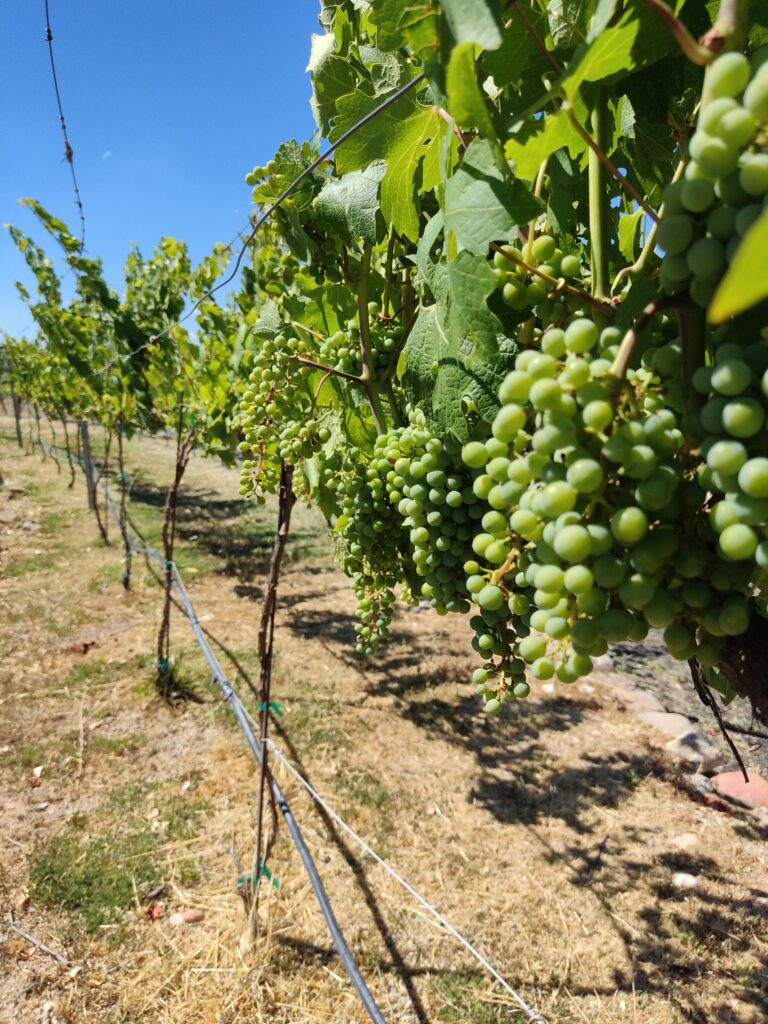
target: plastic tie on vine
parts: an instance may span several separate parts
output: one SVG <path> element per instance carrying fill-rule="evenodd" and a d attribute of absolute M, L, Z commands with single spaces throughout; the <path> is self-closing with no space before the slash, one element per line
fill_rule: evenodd
<path fill-rule="evenodd" d="M 259 711 L 265 712 L 271 709 L 281 718 L 283 715 L 283 710 L 281 705 L 275 701 L 271 701 L 267 704 L 259 703 L 257 707 Z"/>
<path fill-rule="evenodd" d="M 261 877 L 265 877 L 271 884 L 273 888 L 280 889 L 280 882 L 273 875 L 266 865 L 266 863 L 262 863 L 258 871 L 248 873 L 239 877 L 236 884 L 238 888 L 249 886 L 257 887 L 260 881 Z"/>

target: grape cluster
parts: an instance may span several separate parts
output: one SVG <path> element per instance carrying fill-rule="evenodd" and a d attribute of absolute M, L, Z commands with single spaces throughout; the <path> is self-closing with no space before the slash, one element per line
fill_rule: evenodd
<path fill-rule="evenodd" d="M 544 278 L 526 270 L 524 262 L 537 268 L 541 273 L 558 280 L 578 277 L 581 272 L 581 265 L 578 255 L 564 254 L 557 246 L 555 239 L 547 234 L 541 234 L 533 240 L 529 250 L 524 254 L 518 247 L 509 245 L 494 253 L 493 260 L 494 273 L 505 304 L 514 311 L 521 312 L 535 309 L 537 317 L 545 324 L 557 322 L 565 315 L 565 305 L 557 298 L 555 286 Z"/>
<path fill-rule="evenodd" d="M 327 438 L 329 432 L 320 426 L 313 412 L 312 394 L 307 385 L 308 370 L 296 358 L 309 353 L 309 343 L 303 339 L 279 334 L 272 339 L 264 340 L 253 362 L 248 385 L 241 398 L 239 416 L 245 439 L 238 445 L 245 456 L 242 467 L 240 494 L 247 494 L 253 491 L 273 491 L 279 479 L 281 459 L 292 463 L 311 456 Z"/>
<path fill-rule="evenodd" d="M 465 444 L 462 455 L 467 465 L 480 472 L 474 481 L 474 492 L 490 506 L 472 543 L 476 557 L 467 564 L 467 588 L 484 617 L 490 612 L 496 632 L 482 646 L 491 657 L 474 676 L 491 712 L 499 711 L 502 700 L 528 694 L 521 672 L 528 663 L 534 676 L 570 682 L 592 670 L 592 656 L 605 652 L 609 643 L 644 637 L 649 627 L 669 627 L 683 605 L 664 586 L 664 570 L 680 547 L 676 532 L 668 523 L 679 511 L 681 475 L 675 458 L 683 440 L 676 414 L 668 408 L 657 374 L 641 367 L 629 372 L 626 392 L 611 371 L 621 334 L 613 327 L 600 331 L 591 320 L 579 316 L 564 329 L 550 328 L 541 335 L 537 347 L 522 351 L 500 389 L 501 408 L 492 425 L 492 439 Z M 664 344 L 649 360 L 663 363 Z"/>
<path fill-rule="evenodd" d="M 344 373 L 359 376 L 362 370 L 360 330 L 357 320 L 352 319 L 347 322 L 345 330 L 338 330 L 320 343 L 318 354 L 320 361 L 329 366 Z M 396 328 L 387 326 L 379 317 L 380 308 L 377 302 L 372 302 L 368 304 L 369 330 L 373 371 L 380 371 L 386 369 L 398 344 L 399 333 Z"/>
<path fill-rule="evenodd" d="M 392 507 L 377 459 L 366 465 L 358 448 L 352 447 L 333 454 L 323 472 L 323 481 L 328 490 L 335 493 L 340 511 L 335 528 L 343 543 L 342 567 L 351 576 L 357 601 L 357 652 L 368 654 L 373 653 L 379 641 L 388 634 L 395 598 L 395 588 L 403 579 L 402 551 L 406 549 L 407 541 L 399 514 Z"/>
<path fill-rule="evenodd" d="M 460 457 L 460 446 L 450 438 L 439 439 L 427 425 L 423 411 L 409 410 L 409 426 L 391 430 L 376 440 L 373 465 L 377 467 L 386 485 L 388 498 L 408 530 L 407 556 L 419 581 L 413 590 L 428 599 L 439 613 L 465 612 L 470 608 L 465 596 L 463 563 L 471 552 L 471 542 L 476 522 L 482 514 L 482 508 L 472 488 L 472 478 Z"/>
<path fill-rule="evenodd" d="M 768 119 L 768 63 L 760 67 L 750 83 L 750 62 L 740 53 L 727 53 L 716 59 L 707 71 L 708 98 L 689 146 L 690 159 L 683 179 L 670 185 L 664 193 L 664 216 L 658 229 L 657 242 L 665 253 L 661 270 L 661 283 L 664 290 L 675 293 L 687 288 L 694 302 L 704 308 L 709 305 L 719 282 L 742 238 L 764 209 L 768 192 L 768 152 L 766 148 L 766 123 Z"/>
<path fill-rule="evenodd" d="M 694 387 L 708 399 L 699 412 L 702 436 L 701 451 L 704 461 L 699 472 L 700 483 L 707 492 L 721 497 L 711 508 L 709 520 L 718 537 L 718 549 L 722 556 L 734 563 L 755 563 L 762 569 L 768 567 L 768 446 L 766 442 L 765 422 L 768 411 L 768 346 L 764 343 L 742 344 L 724 339 L 715 348 L 713 365 L 700 367 L 693 376 Z"/>

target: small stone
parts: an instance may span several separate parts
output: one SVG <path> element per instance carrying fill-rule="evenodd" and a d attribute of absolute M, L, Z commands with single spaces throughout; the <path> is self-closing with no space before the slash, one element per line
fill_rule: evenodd
<path fill-rule="evenodd" d="M 698 843 L 699 839 L 695 833 L 689 832 L 684 832 L 673 837 L 670 841 L 670 845 L 677 849 L 681 850 L 690 849 Z"/>
<path fill-rule="evenodd" d="M 768 808 L 768 781 L 753 771 L 749 771 L 749 782 L 745 782 L 742 774 L 739 770 L 717 774 L 713 776 L 712 781 L 716 791 L 721 795 L 748 807 L 755 808 Z"/>
<path fill-rule="evenodd" d="M 593 658 L 593 672 L 611 673 L 613 669 L 613 661 L 609 654 L 604 654 Z"/>
<path fill-rule="evenodd" d="M 175 927 L 181 926 L 184 922 L 184 918 L 183 914 L 179 912 L 175 912 L 170 916 L 169 921 L 170 924 Z"/>
<path fill-rule="evenodd" d="M 557 691 L 556 684 L 549 682 L 543 684 L 540 688 L 541 692 L 542 692 L 548 695 L 554 695 Z"/>
<path fill-rule="evenodd" d="M 691 890 L 697 888 L 698 884 L 698 877 L 686 872 L 675 872 L 672 877 L 672 883 L 675 888 L 686 890 Z"/>
<path fill-rule="evenodd" d="M 683 715 L 676 713 L 653 711 L 643 711 L 637 716 L 641 721 L 672 737 L 679 737 L 691 731 L 692 723 L 690 719 Z"/>
<path fill-rule="evenodd" d="M 699 773 L 692 773 L 687 780 L 688 788 L 702 795 L 710 794 L 714 792 L 714 787 L 712 781 L 704 775 Z"/>
<path fill-rule="evenodd" d="M 615 687 L 616 697 L 627 707 L 635 713 L 646 712 L 664 712 L 664 708 L 660 701 L 653 694 L 635 687 L 622 685 Z"/>
<path fill-rule="evenodd" d="M 202 910 L 195 908 L 191 908 L 183 911 L 182 917 L 185 924 L 190 924 L 198 923 L 204 920 L 204 913 Z"/>
<path fill-rule="evenodd" d="M 701 773 L 713 772 L 727 761 L 727 757 L 722 750 L 718 747 L 699 729 L 693 729 L 688 732 L 671 740 L 666 744 L 666 748 L 677 761 Z"/>

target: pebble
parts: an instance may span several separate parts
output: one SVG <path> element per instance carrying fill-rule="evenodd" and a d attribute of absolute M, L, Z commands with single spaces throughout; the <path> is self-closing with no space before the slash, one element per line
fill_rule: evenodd
<path fill-rule="evenodd" d="M 666 744 L 666 748 L 678 762 L 701 773 L 710 773 L 723 765 L 727 760 L 726 754 L 699 729 L 692 729 L 687 732 L 671 740 Z"/>
<path fill-rule="evenodd" d="M 696 876 L 686 872 L 675 872 L 672 877 L 672 883 L 675 888 L 686 890 L 691 890 L 697 888 L 699 880 Z"/>
<path fill-rule="evenodd" d="M 637 716 L 640 720 L 666 734 L 676 738 L 690 732 L 692 728 L 691 720 L 685 716 L 677 713 L 654 711 L 643 711 Z"/>
<path fill-rule="evenodd" d="M 731 771 L 718 774 L 712 777 L 712 782 L 716 792 L 725 797 L 752 808 L 768 808 L 768 781 L 753 771 L 749 771 L 749 783 L 745 782 L 742 773 L 738 771 Z"/>
<path fill-rule="evenodd" d="M 193 908 L 185 910 L 182 914 L 183 922 L 187 924 L 191 924 L 198 923 L 204 920 L 205 914 L 201 909 Z"/>
<path fill-rule="evenodd" d="M 689 832 L 685 832 L 672 837 L 669 844 L 680 850 L 690 849 L 698 843 L 699 839 L 695 833 Z"/>

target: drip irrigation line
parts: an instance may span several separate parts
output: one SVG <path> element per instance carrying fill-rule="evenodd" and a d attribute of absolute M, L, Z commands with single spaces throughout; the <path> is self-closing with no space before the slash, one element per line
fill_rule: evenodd
<path fill-rule="evenodd" d="M 370 856 L 406 891 L 486 969 L 522 1010 L 530 1024 L 549 1024 L 546 1018 L 527 1003 L 480 951 L 366 842 L 319 794 L 295 767 L 270 737 L 261 742 L 253 730 L 261 728 L 245 707 L 228 679 L 210 645 L 187 592 L 181 575 L 175 563 L 171 563 L 173 585 L 179 596 L 182 607 L 215 680 L 231 707 L 259 766 L 263 764 L 267 746 L 320 807 Z M 268 778 L 278 808 L 282 814 L 310 879 L 336 949 L 372 1020 L 377 1024 L 386 1024 L 360 973 L 338 925 L 323 885 L 296 821 L 274 775 L 270 772 Z M 166 563 L 162 555 L 141 539 L 137 545 L 129 536 L 129 543 L 135 552 L 153 557 L 165 568 Z M 99 480 L 110 513 L 117 523 L 118 513 L 104 480 Z M 52 448 L 40 439 L 39 444 L 48 450 Z M 74 458 L 82 465 L 82 459 Z"/>
<path fill-rule="evenodd" d="M 423 897 L 393 868 L 368 845 L 333 809 L 317 792 L 293 765 L 270 737 L 267 742 L 276 756 L 323 810 L 359 844 L 361 848 L 382 867 L 446 929 L 450 932 L 495 979 L 514 1000 L 526 1015 L 531 1024 L 549 1024 L 543 1016 L 527 1004 L 524 1000 L 489 962 L 446 918 Z"/>
<path fill-rule="evenodd" d="M 79 212 L 81 223 L 81 247 L 84 247 L 85 231 L 85 223 L 84 210 L 74 165 L 74 154 L 68 135 L 58 81 L 53 46 L 53 36 L 51 28 L 49 8 L 49 0 L 44 0 L 46 27 L 46 40 L 48 45 L 52 76 L 60 123 L 64 138 L 65 148 L 65 159 L 69 165 L 71 173 L 76 205 Z"/>
<path fill-rule="evenodd" d="M 234 268 L 228 276 L 198 299 L 184 316 L 150 339 L 151 344 L 168 334 L 183 323 L 198 309 L 201 304 L 234 279 L 239 270 L 244 256 L 249 246 L 262 226 L 302 181 L 327 160 L 332 153 L 359 130 L 375 118 L 384 110 L 396 102 L 412 88 L 426 78 L 423 71 L 397 90 L 347 130 L 299 174 L 267 209 L 258 217 L 238 253 Z"/>
<path fill-rule="evenodd" d="M 307 873 L 336 950 L 371 1020 L 376 1024 L 387 1024 L 364 980 L 335 916 L 328 896 L 298 824 L 277 782 L 270 772 L 269 781 L 277 806 L 281 813 Z M 254 733 L 246 710 L 224 672 L 209 644 L 176 564 L 171 562 L 170 566 L 173 576 L 173 585 L 177 592 L 196 639 L 213 675 L 234 713 L 257 763 L 261 766 L 263 759 L 262 746 Z M 138 544 L 129 537 L 129 544 L 136 553 L 145 554 L 157 560 L 164 568 L 168 567 L 162 555 L 142 540 Z M 118 513 L 106 484 L 99 480 L 108 509 L 118 525 Z M 40 440 L 40 445 L 49 451 L 51 446 Z M 82 465 L 84 461 L 76 459 Z"/>

